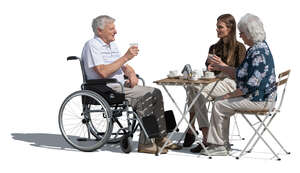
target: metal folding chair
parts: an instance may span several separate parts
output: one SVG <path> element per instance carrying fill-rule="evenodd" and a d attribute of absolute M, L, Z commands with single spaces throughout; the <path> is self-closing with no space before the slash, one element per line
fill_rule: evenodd
<path fill-rule="evenodd" d="M 279 157 L 267 142 L 263 136 L 264 132 L 268 132 L 270 135 L 276 142 L 286 154 L 290 154 L 282 145 L 279 141 L 270 130 L 269 127 L 270 123 L 272 122 L 275 117 L 280 111 L 286 90 L 287 82 L 290 74 L 290 70 L 288 70 L 284 72 L 279 74 L 277 84 L 276 82 L 277 88 L 277 100 L 280 101 L 276 103 L 276 96 L 273 100 L 273 105 L 269 110 L 251 111 L 236 111 L 236 113 L 238 113 L 242 115 L 242 116 L 254 131 L 253 135 L 249 140 L 247 144 L 240 154 L 240 155 L 235 158 L 238 159 L 245 155 L 246 151 L 252 142 L 252 147 L 246 152 L 250 153 L 253 150 L 259 140 L 262 140 L 263 142 L 269 149 L 277 159 L 277 160 L 281 160 Z M 253 115 L 257 118 L 258 122 L 254 123 L 251 123 L 247 117 L 246 118 L 245 114 L 249 114 Z M 260 118 L 259 116 L 264 116 L 264 118 Z M 281 87 L 284 86 L 283 88 Z"/>

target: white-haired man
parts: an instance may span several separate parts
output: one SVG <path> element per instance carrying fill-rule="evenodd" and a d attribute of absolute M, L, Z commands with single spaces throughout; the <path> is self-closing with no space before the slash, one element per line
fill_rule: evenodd
<path fill-rule="evenodd" d="M 159 89 L 137 85 L 138 81 L 134 69 L 126 63 L 136 56 L 138 54 L 139 50 L 137 46 L 131 46 L 122 57 L 115 42 L 115 34 L 117 34 L 114 22 L 116 20 L 111 17 L 106 15 L 101 15 L 94 19 L 92 23 L 93 31 L 95 35 L 93 39 L 87 41 L 83 49 L 82 58 L 87 76 L 87 79 L 114 78 L 126 86 L 130 87 L 124 87 L 125 97 L 141 117 L 154 115 L 160 131 L 160 138 L 155 139 L 156 143 L 152 143 L 150 139 L 146 139 L 145 134 L 141 132 L 139 140 L 138 152 L 151 153 L 155 154 L 167 139 L 166 124 L 164 116 L 163 98 Z M 167 153 L 168 149 L 180 149 L 177 145 L 170 143 L 162 153 Z M 114 90 L 120 92 L 122 88 L 118 85 L 108 85 Z M 124 74 L 128 77 L 128 81 L 124 81 Z M 146 99 L 148 103 L 145 103 Z"/>

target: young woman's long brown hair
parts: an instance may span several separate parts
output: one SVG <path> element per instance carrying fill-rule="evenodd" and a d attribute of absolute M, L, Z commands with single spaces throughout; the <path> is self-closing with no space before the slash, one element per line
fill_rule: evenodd
<path fill-rule="evenodd" d="M 234 17 L 230 14 L 223 14 L 217 18 L 217 21 L 224 22 L 226 25 L 230 30 L 230 32 L 227 39 L 229 43 L 229 48 L 225 48 L 226 44 L 224 44 L 223 51 L 227 51 L 226 52 L 226 53 L 224 52 L 224 55 L 228 54 L 227 55 L 227 61 L 226 63 L 231 66 L 234 66 L 235 62 L 234 54 L 236 45 L 237 44 L 236 33 L 236 23 Z M 222 41 L 222 37 L 221 39 L 218 41 Z"/>

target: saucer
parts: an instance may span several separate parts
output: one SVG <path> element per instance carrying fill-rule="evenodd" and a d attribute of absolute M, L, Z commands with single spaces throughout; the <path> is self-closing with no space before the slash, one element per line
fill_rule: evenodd
<path fill-rule="evenodd" d="M 203 76 L 199 79 L 212 79 L 216 78 L 216 76 L 206 77 L 207 76 Z"/>
<path fill-rule="evenodd" d="M 167 77 L 170 78 L 179 78 L 179 76 L 176 76 L 170 75 L 168 73 Z"/>
<path fill-rule="evenodd" d="M 202 78 L 196 77 L 198 78 L 193 78 L 193 77 L 189 80 L 197 81 L 195 80 L 200 80 Z"/>

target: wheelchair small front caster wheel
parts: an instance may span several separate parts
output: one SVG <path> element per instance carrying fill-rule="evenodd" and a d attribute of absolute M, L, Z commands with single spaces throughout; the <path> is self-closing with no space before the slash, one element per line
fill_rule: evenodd
<path fill-rule="evenodd" d="M 132 150 L 132 137 L 131 137 L 126 134 L 122 137 L 122 138 L 120 142 L 120 146 L 122 151 L 125 153 L 130 153 Z"/>

